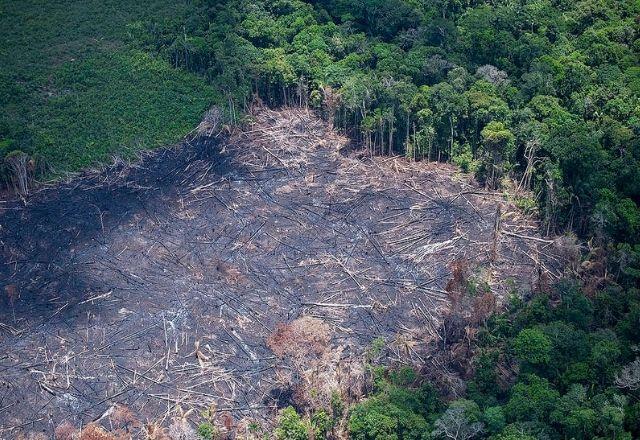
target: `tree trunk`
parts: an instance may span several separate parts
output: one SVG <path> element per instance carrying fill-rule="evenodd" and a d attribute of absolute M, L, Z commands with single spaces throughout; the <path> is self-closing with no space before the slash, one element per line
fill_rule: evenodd
<path fill-rule="evenodd" d="M 406 127 L 405 142 L 405 150 L 407 147 L 409 142 L 410 136 L 410 122 L 409 113 L 407 113 Z"/>
<path fill-rule="evenodd" d="M 391 155 L 393 151 L 393 130 L 395 117 L 393 113 L 392 116 L 389 122 L 389 152 L 388 150 L 389 155 Z"/>
<path fill-rule="evenodd" d="M 16 151 L 6 156 L 5 161 L 11 171 L 11 179 L 15 190 L 19 195 L 24 196 L 28 194 L 29 184 L 29 169 L 28 165 L 29 161 L 29 157 L 27 154 L 20 151 Z"/>
<path fill-rule="evenodd" d="M 449 156 L 448 161 L 451 162 L 452 150 L 453 150 L 454 134 L 453 118 L 451 114 L 449 117 L 450 127 L 450 139 L 449 152 Z"/>

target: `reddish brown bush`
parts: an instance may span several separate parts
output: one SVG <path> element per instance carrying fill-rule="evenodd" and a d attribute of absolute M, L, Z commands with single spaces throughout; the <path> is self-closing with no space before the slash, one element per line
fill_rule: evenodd
<path fill-rule="evenodd" d="M 140 427 L 140 422 L 129 408 L 123 405 L 116 405 L 113 412 L 110 417 L 112 423 L 115 427 L 129 431 L 129 430 Z"/>
<path fill-rule="evenodd" d="M 291 356 L 295 358 L 304 358 L 310 356 L 314 357 L 321 356 L 329 345 L 330 337 L 330 330 L 329 326 L 318 319 L 307 317 L 302 317 L 288 324 L 280 323 L 276 328 L 274 332 L 267 340 L 268 347 L 279 357 Z"/>
<path fill-rule="evenodd" d="M 220 419 L 227 432 L 231 432 L 233 430 L 235 423 L 233 416 L 228 412 L 224 412 L 220 415 Z"/>
<path fill-rule="evenodd" d="M 340 386 L 338 379 L 338 367 L 341 349 L 334 349 L 330 346 L 331 334 L 331 327 L 317 318 L 303 317 L 286 324 L 280 324 L 267 340 L 267 345 L 277 356 L 291 362 L 291 368 L 283 369 L 278 371 L 281 388 L 291 390 L 294 404 L 298 408 L 324 408 L 328 406 L 332 392 Z"/>
<path fill-rule="evenodd" d="M 56 427 L 55 432 L 54 430 L 56 440 L 74 440 L 78 437 L 79 431 L 76 427 L 74 427 L 70 422 L 66 421 Z"/>
<path fill-rule="evenodd" d="M 101 427 L 93 424 L 91 424 L 82 429 L 80 436 L 80 440 L 118 440 L 114 435 L 109 433 Z"/>
<path fill-rule="evenodd" d="M 453 306 L 457 304 L 466 291 L 469 275 L 469 268 L 467 260 L 461 258 L 453 261 L 450 266 L 452 272 L 452 276 L 445 288 L 448 293 Z"/>
<path fill-rule="evenodd" d="M 471 324 L 477 325 L 485 323 L 488 318 L 496 312 L 497 308 L 497 303 L 495 295 L 490 292 L 486 292 L 479 297 L 475 297 L 472 302 L 471 315 Z"/>

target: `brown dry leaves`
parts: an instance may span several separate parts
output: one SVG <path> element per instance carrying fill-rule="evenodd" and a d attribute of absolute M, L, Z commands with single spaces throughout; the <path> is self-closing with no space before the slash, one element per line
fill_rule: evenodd
<path fill-rule="evenodd" d="M 113 428 L 110 432 L 106 430 L 101 426 L 96 423 L 92 423 L 81 429 L 66 421 L 57 426 L 54 432 L 56 440 L 124 440 L 131 439 L 134 432 L 137 432 L 141 426 L 140 422 L 129 408 L 123 405 L 116 404 L 107 411 L 103 417 L 108 417 L 109 425 Z"/>
<path fill-rule="evenodd" d="M 308 317 L 302 317 L 288 324 L 281 323 L 277 326 L 275 331 L 267 340 L 268 347 L 279 357 L 289 356 L 302 361 L 310 357 L 317 357 L 322 356 L 329 344 L 330 340 L 330 327 L 319 319 Z"/>
<path fill-rule="evenodd" d="M 299 407 L 312 408 L 328 408 L 332 393 L 341 392 L 341 383 L 350 384 L 341 373 L 340 362 L 343 347 L 332 348 L 330 344 L 331 338 L 331 327 L 319 319 L 306 316 L 285 324 L 279 324 L 274 332 L 267 340 L 267 345 L 279 358 L 290 361 L 292 369 L 279 368 L 278 375 L 282 383 L 294 391 L 294 399 Z"/>

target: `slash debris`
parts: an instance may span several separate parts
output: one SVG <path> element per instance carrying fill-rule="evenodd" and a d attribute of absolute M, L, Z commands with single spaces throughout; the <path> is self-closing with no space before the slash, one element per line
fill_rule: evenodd
<path fill-rule="evenodd" d="M 382 337 L 390 344 L 384 361 L 427 364 L 433 348 L 442 346 L 444 313 L 452 307 L 449 284 L 454 266 L 464 260 L 470 281 L 486 287 L 498 304 L 513 286 L 524 292 L 538 289 L 543 279 L 557 278 L 560 261 L 553 240 L 539 237 L 536 220 L 524 216 L 500 193 L 483 191 L 469 178 L 448 165 L 409 162 L 400 157 L 370 157 L 349 148 L 347 141 L 310 112 L 297 109 L 256 109 L 250 124 L 222 139 L 214 136 L 215 114 L 210 114 L 194 138 L 179 146 L 152 153 L 133 165 L 122 163 L 35 191 L 25 202 L 11 201 L 0 205 L 0 324 L 0 437 L 30 430 L 50 432 L 65 419 L 77 426 L 109 418 L 103 415 L 117 404 L 130 409 L 141 419 L 164 424 L 186 409 L 224 414 L 227 429 L 245 419 L 266 423 L 280 406 L 296 403 L 296 392 L 314 378 L 335 387 L 348 400 L 361 392 L 365 351 L 374 338 Z M 286 350 L 272 351 L 279 331 L 282 340 L 314 334 L 319 348 L 311 364 Z M 322 336 L 306 330 L 299 323 L 312 323 Z M 293 371 L 311 365 L 314 371 L 297 376 Z M 289 348 L 306 345 L 297 340 Z M 285 324 L 298 330 L 285 332 Z"/>

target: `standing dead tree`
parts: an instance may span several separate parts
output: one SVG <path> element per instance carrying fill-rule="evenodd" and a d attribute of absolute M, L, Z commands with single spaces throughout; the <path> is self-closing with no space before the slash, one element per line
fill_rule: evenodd
<path fill-rule="evenodd" d="M 223 120 L 224 116 L 222 112 L 219 107 L 213 106 L 204 114 L 202 120 L 196 129 L 196 133 L 201 136 L 206 136 L 211 137 L 217 135 L 221 127 Z"/>
<path fill-rule="evenodd" d="M 616 385 L 620 388 L 626 388 L 630 390 L 636 390 L 640 389 L 640 358 L 639 358 L 625 366 L 616 378 Z"/>
<path fill-rule="evenodd" d="M 534 140 L 527 141 L 525 147 L 524 156 L 527 161 L 526 169 L 525 170 L 518 186 L 518 192 L 526 191 L 530 189 L 534 170 L 536 166 L 540 164 L 541 160 L 535 156 L 536 153 L 540 145 L 540 141 L 537 139 L 532 139 Z"/>
<path fill-rule="evenodd" d="M 329 125 L 330 129 L 333 129 L 335 120 L 336 113 L 341 101 L 341 97 L 339 93 L 334 89 L 330 86 L 323 86 L 321 89 L 323 97 L 323 106 L 327 114 L 327 118 Z"/>
<path fill-rule="evenodd" d="M 498 243 L 501 225 L 502 209 L 502 205 L 498 204 L 496 211 L 493 230 L 491 251 L 490 258 L 491 262 L 495 261 L 498 255 Z"/>
<path fill-rule="evenodd" d="M 10 177 L 15 190 L 19 194 L 23 196 L 28 194 L 29 186 L 31 162 L 29 156 L 25 153 L 19 150 L 15 150 L 7 155 L 5 158 L 5 163 L 10 172 Z"/>
<path fill-rule="evenodd" d="M 474 438 L 483 431 L 483 424 L 480 422 L 474 422 L 470 421 L 463 408 L 456 408 L 454 407 L 447 410 L 442 417 L 435 422 L 435 428 L 433 434 L 439 438 L 444 438 L 454 440 L 468 440 Z"/>

